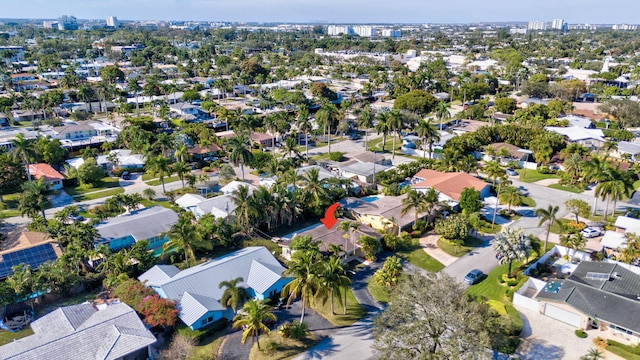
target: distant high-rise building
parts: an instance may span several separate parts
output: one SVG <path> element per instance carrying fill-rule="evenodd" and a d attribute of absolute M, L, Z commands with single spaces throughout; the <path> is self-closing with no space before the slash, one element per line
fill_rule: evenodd
<path fill-rule="evenodd" d="M 58 21 L 54 20 L 47 20 L 43 21 L 43 28 L 47 29 L 51 29 L 58 28 Z"/>
<path fill-rule="evenodd" d="M 109 27 L 118 28 L 119 26 L 119 22 L 117 17 L 113 16 L 110 16 L 106 18 L 106 26 Z"/>
<path fill-rule="evenodd" d="M 547 28 L 547 23 L 542 21 L 532 21 L 528 23 L 528 30 L 546 30 Z"/>
<path fill-rule="evenodd" d="M 636 25 L 622 24 L 617 24 L 612 26 L 612 30 L 613 30 L 634 31 L 638 29 L 638 26 Z"/>
<path fill-rule="evenodd" d="M 58 20 L 58 29 L 61 30 L 78 30 L 78 26 L 76 17 L 74 16 L 62 15 Z"/>
<path fill-rule="evenodd" d="M 381 32 L 381 36 L 383 37 L 387 37 L 398 38 L 402 36 L 402 34 L 401 30 L 393 29 L 382 29 Z"/>
<path fill-rule="evenodd" d="M 360 25 L 358 26 L 354 26 L 352 27 L 353 31 L 356 34 L 363 37 L 375 37 L 377 34 L 376 28 L 375 28 L 371 26 Z"/>
<path fill-rule="evenodd" d="M 343 25 L 329 25 L 327 31 L 328 35 L 333 36 L 342 35 L 340 34 L 352 35 L 354 34 L 353 30 L 351 26 Z"/>
<path fill-rule="evenodd" d="M 555 19 L 553 21 L 552 20 L 551 29 L 556 30 L 562 30 L 566 29 L 566 24 L 564 20 L 562 19 Z"/>

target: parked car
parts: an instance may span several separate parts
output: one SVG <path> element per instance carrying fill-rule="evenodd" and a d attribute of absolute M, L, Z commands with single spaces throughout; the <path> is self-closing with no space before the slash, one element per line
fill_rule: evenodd
<path fill-rule="evenodd" d="M 472 285 L 476 283 L 482 279 L 483 275 L 484 275 L 482 271 L 478 269 L 472 269 L 464 278 L 464 282 L 470 285 Z"/>
<path fill-rule="evenodd" d="M 586 238 L 593 238 L 601 235 L 602 233 L 599 229 L 592 227 L 587 227 L 581 231 L 581 234 Z"/>
<path fill-rule="evenodd" d="M 80 222 L 84 220 L 84 217 L 80 215 L 76 214 L 69 214 L 68 217 L 68 219 L 74 222 Z"/>
<path fill-rule="evenodd" d="M 351 140 L 357 140 L 361 139 L 361 136 L 359 134 L 355 133 L 356 134 L 351 134 L 349 138 Z"/>
<path fill-rule="evenodd" d="M 507 175 L 512 176 L 518 176 L 518 174 L 515 170 L 511 168 L 508 168 L 504 171 L 506 171 Z"/>
<path fill-rule="evenodd" d="M 124 180 L 129 180 L 131 179 L 131 175 L 129 171 L 125 171 L 121 174 L 121 178 Z"/>

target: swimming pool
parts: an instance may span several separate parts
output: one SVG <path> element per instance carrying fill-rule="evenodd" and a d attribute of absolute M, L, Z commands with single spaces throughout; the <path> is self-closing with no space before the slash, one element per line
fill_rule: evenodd
<path fill-rule="evenodd" d="M 373 196 L 369 196 L 360 198 L 360 200 L 370 203 L 371 202 L 378 200 L 380 197 L 376 195 L 371 195 Z"/>

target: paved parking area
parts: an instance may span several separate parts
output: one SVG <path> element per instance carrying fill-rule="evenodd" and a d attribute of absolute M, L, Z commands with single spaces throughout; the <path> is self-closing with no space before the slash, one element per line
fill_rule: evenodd
<path fill-rule="evenodd" d="M 547 360 L 564 359 L 576 360 L 587 353 L 590 348 L 594 348 L 593 339 L 597 338 L 597 330 L 587 330 L 588 337 L 583 339 L 577 337 L 574 332 L 577 329 L 572 326 L 527 309 L 517 308 L 523 320 L 522 340 L 517 352 L 521 360 L 536 360 L 543 359 Z"/>

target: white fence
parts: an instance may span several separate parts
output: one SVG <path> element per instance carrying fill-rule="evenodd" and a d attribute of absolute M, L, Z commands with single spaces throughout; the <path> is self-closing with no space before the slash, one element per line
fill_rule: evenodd
<path fill-rule="evenodd" d="M 539 301 L 531 298 L 533 295 L 543 288 L 546 284 L 545 282 L 534 278 L 529 278 L 526 283 L 517 290 L 514 294 L 513 298 L 513 302 L 514 306 L 517 306 L 538 312 L 540 311 L 540 305 Z"/>

